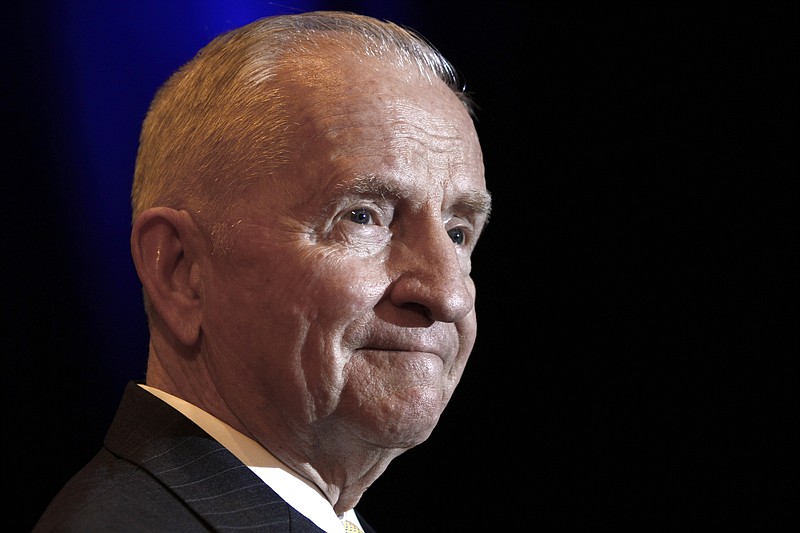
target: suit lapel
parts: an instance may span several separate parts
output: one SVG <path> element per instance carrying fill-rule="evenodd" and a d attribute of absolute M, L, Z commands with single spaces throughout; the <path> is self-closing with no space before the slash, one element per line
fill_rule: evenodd
<path fill-rule="evenodd" d="M 113 453 L 138 465 L 159 480 L 200 517 L 216 530 L 253 529 L 268 531 L 321 532 L 313 523 L 290 506 L 231 453 L 178 411 L 132 382 L 127 387 L 117 414 L 105 441 L 106 447 Z"/>

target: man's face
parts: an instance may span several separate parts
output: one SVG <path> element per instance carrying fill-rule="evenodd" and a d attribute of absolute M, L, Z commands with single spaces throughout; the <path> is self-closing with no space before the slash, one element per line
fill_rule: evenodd
<path fill-rule="evenodd" d="M 230 222 L 234 229 L 228 252 L 211 258 L 204 279 L 203 350 L 219 390 L 246 432 L 269 447 L 276 446 L 276 435 L 288 431 L 315 445 L 343 432 L 368 444 L 404 449 L 426 440 L 458 383 L 476 338 L 475 287 L 470 275 L 470 256 L 487 218 L 488 202 L 481 151 L 471 118 L 456 97 L 440 82 L 406 81 L 410 74 L 387 75 L 380 64 L 351 60 L 336 63 L 347 79 L 343 86 L 313 87 L 298 81 L 289 88 L 299 125 L 295 153 L 281 176 L 254 186 L 244 204 L 236 208 Z"/>

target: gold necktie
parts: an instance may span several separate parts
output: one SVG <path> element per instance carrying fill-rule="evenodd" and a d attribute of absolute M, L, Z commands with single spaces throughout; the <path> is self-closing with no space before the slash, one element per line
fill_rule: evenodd
<path fill-rule="evenodd" d="M 356 525 L 349 521 L 345 520 L 343 520 L 344 529 L 345 533 L 363 533 L 363 531 Z"/>

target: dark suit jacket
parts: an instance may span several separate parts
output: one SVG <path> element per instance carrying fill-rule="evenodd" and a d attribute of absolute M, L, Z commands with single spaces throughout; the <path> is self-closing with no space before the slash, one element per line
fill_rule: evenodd
<path fill-rule="evenodd" d="M 132 381 L 126 388 L 119 408 L 99 453 L 66 484 L 47 508 L 34 528 L 34 532 L 58 531 L 93 532 L 180 532 L 211 531 L 321 533 L 321 529 L 283 500 L 245 465 L 220 444 L 179 412 Z M 359 515 L 366 533 L 375 532 Z"/>

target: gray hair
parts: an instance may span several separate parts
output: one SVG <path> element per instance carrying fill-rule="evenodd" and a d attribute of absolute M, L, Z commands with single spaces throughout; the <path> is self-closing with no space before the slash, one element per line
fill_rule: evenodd
<path fill-rule="evenodd" d="M 226 210 L 236 202 L 253 179 L 275 175 L 289 157 L 293 130 L 285 109 L 288 96 L 275 78 L 280 69 L 315 54 L 323 41 L 343 53 L 382 58 L 382 63 L 423 75 L 423 79 L 443 81 L 454 92 L 472 115 L 473 106 L 453 66 L 424 38 L 414 31 L 389 22 L 347 12 L 317 11 L 263 18 L 218 36 L 171 76 L 155 95 L 142 126 L 131 197 L 133 218 L 149 207 L 164 206 L 187 210 L 220 239 L 225 232 L 220 223 Z"/>

